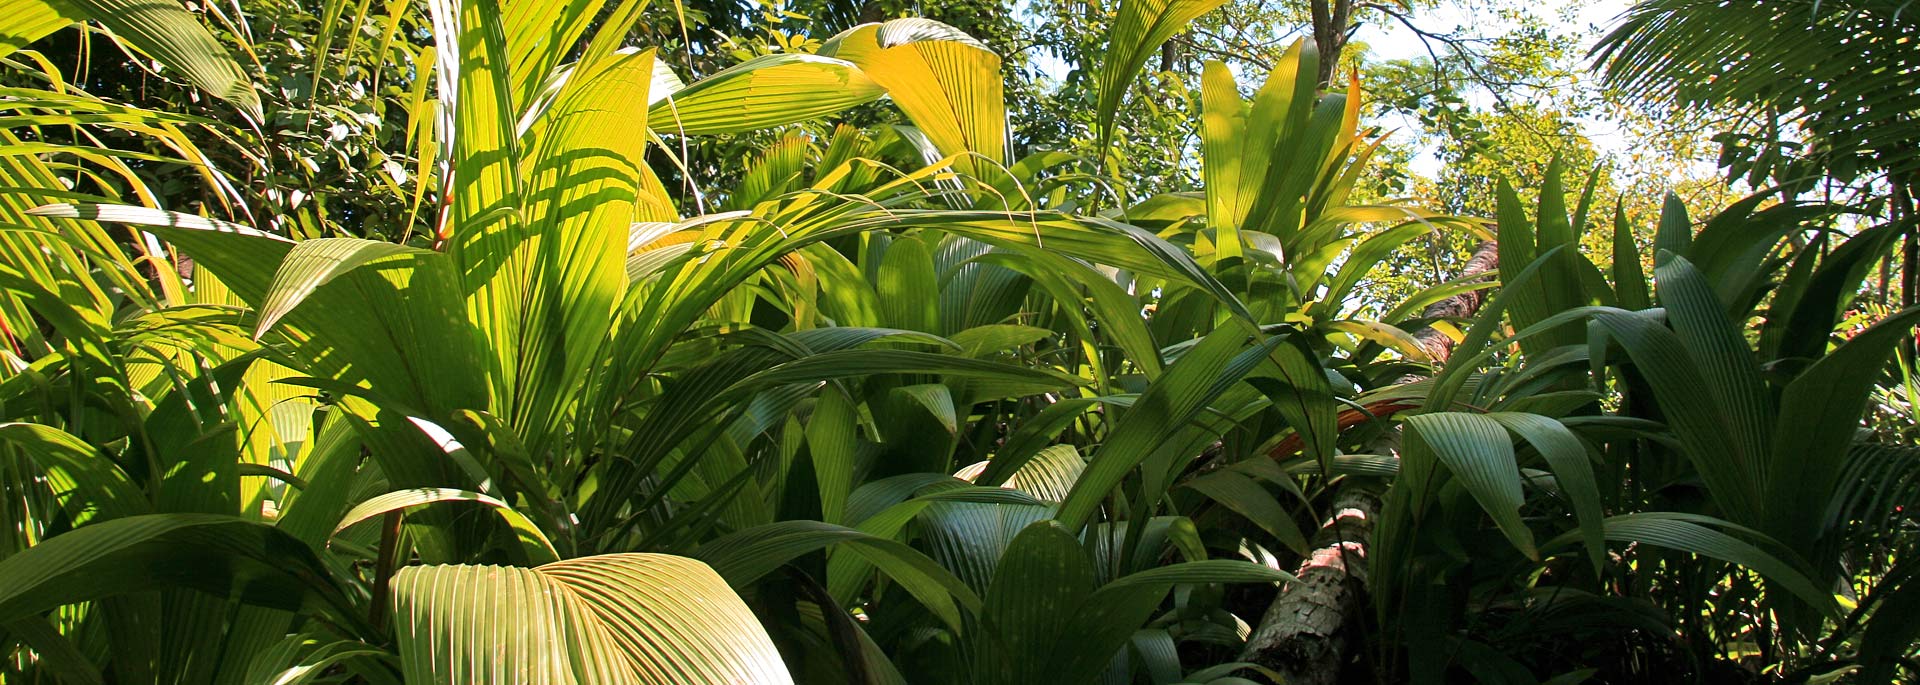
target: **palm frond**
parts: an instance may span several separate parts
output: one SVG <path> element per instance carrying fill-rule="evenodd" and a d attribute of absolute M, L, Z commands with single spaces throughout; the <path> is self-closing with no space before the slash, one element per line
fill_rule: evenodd
<path fill-rule="evenodd" d="M 1920 26 L 1920 11 L 1904 0 L 1770 0 L 1766 1 L 1648 0 L 1629 10 L 1622 22 L 1597 45 L 1591 56 L 1605 68 L 1606 81 L 1630 98 L 1678 106 L 1775 110 L 1797 119 L 1838 155 L 1862 155 L 1889 171 L 1908 175 L 1920 169 L 1920 52 L 1912 44 Z"/>

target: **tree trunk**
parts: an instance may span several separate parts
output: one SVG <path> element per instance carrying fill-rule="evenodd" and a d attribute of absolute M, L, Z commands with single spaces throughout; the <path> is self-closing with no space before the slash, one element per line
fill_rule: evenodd
<path fill-rule="evenodd" d="M 1323 88 L 1328 87 L 1338 66 L 1339 59 L 1346 45 L 1353 6 L 1352 0 L 1312 0 L 1310 8 L 1315 47 L 1320 57 L 1318 83 Z"/>
<path fill-rule="evenodd" d="M 1294 572 L 1299 581 L 1283 587 L 1245 646 L 1241 659 L 1275 670 L 1290 684 L 1327 685 L 1338 683 L 1348 663 L 1350 622 L 1363 614 L 1367 578 L 1366 555 L 1380 498 L 1362 487 L 1343 487 L 1333 501 L 1333 514 L 1314 537 L 1315 551 Z M 1484 302 L 1487 291 L 1479 290 L 1449 297 L 1425 308 L 1423 318 L 1472 318 Z M 1456 342 L 1430 325 L 1412 335 L 1437 363 L 1445 362 Z M 1497 244 L 1489 240 L 1478 245 L 1460 273 L 1464 277 L 1487 272 L 1498 265 Z M 1418 405 L 1389 403 L 1368 408 L 1379 419 Z M 1389 455 L 1397 451 L 1397 432 L 1387 432 L 1374 450 Z M 1277 459 L 1298 450 L 1298 442 L 1284 441 L 1273 453 Z M 1363 419 L 1368 415 L 1351 410 L 1342 414 L 1341 428 L 1349 426 L 1347 412 Z M 1295 447 L 1282 454 L 1290 442 Z"/>
<path fill-rule="evenodd" d="M 1343 488 L 1334 501 L 1334 513 L 1312 541 L 1316 548 L 1294 573 L 1299 580 L 1284 587 L 1265 613 L 1257 629 L 1250 636 L 1240 659 L 1272 669 L 1289 685 L 1333 685 L 1339 682 L 1348 660 L 1348 622 L 1364 613 L 1362 598 L 1366 582 L 1365 555 L 1371 539 L 1372 521 L 1381 504 L 1377 496 L 1360 488 Z"/>

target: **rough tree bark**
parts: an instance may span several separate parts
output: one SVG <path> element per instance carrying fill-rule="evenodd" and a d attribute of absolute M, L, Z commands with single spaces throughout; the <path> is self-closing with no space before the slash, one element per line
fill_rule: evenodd
<path fill-rule="evenodd" d="M 1364 610 L 1363 596 L 1367 580 L 1366 553 L 1371 540 L 1372 523 L 1381 504 L 1377 494 L 1360 487 L 1342 488 L 1333 501 L 1333 515 L 1313 537 L 1314 550 L 1294 572 L 1299 581 L 1283 587 L 1249 638 L 1240 659 L 1275 670 L 1290 685 L 1331 685 L 1338 682 L 1349 659 L 1349 623 Z M 1422 312 L 1425 319 L 1473 317 L 1485 300 L 1485 289 L 1453 296 L 1430 305 Z M 1437 364 L 1448 359 L 1455 342 L 1442 332 L 1429 326 L 1412 334 Z M 1462 277 L 1484 273 L 1498 266 L 1497 243 L 1486 241 L 1477 246 L 1461 271 Z M 1368 406 L 1371 415 L 1383 418 L 1417 404 L 1389 402 Z M 1297 441 L 1287 440 L 1275 448 L 1274 457 L 1289 456 L 1299 448 Z M 1352 411 L 1354 422 L 1343 412 L 1341 427 L 1369 418 L 1367 414 Z M 1397 442 L 1397 432 L 1383 436 L 1387 443 Z"/>

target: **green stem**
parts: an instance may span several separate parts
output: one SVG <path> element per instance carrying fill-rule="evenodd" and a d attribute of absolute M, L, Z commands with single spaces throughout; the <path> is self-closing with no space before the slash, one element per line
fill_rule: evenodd
<path fill-rule="evenodd" d="M 389 612 L 387 608 L 390 581 L 396 566 L 398 542 L 402 519 L 399 511 L 386 513 L 382 523 L 382 534 L 376 562 L 374 581 L 371 590 L 371 599 L 369 609 L 369 623 L 375 633 L 384 631 L 386 618 Z"/>

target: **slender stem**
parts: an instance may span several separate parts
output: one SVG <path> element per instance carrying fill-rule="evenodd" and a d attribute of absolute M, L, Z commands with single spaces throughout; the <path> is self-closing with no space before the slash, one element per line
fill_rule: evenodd
<path fill-rule="evenodd" d="M 1905 175 L 1890 178 L 1892 187 L 1893 211 L 1898 213 L 1896 219 L 1907 222 L 1904 232 L 1901 269 L 1901 310 L 1914 307 L 1920 295 L 1920 259 L 1920 218 L 1913 203 L 1913 178 Z M 1916 358 L 1916 339 L 1909 337 L 1901 344 L 1900 351 L 1905 359 L 1911 361 Z"/>
<path fill-rule="evenodd" d="M 376 562 L 374 582 L 371 591 L 371 599 L 369 609 L 369 623 L 375 633 L 384 631 L 386 618 L 389 612 L 387 607 L 391 577 L 397 565 L 396 561 L 399 535 L 402 521 L 401 514 L 397 511 L 386 513 L 382 523 L 382 533 Z"/>

